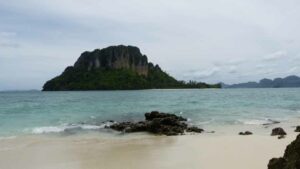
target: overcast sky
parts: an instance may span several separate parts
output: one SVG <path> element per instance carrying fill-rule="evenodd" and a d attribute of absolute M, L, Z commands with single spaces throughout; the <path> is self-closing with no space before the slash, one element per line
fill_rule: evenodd
<path fill-rule="evenodd" d="M 158 64 L 171 75 L 180 80 L 194 80 L 214 83 L 222 81 L 228 84 L 249 81 L 256 81 L 265 77 L 269 78 L 282 77 L 293 74 L 300 76 L 300 0 L 180 0 L 60 0 L 0 0 L 0 90 L 27 89 L 41 89 L 44 82 L 60 74 L 66 66 L 72 65 L 83 51 L 121 44 L 138 46 L 143 54 L 147 55 L 150 61 Z"/>

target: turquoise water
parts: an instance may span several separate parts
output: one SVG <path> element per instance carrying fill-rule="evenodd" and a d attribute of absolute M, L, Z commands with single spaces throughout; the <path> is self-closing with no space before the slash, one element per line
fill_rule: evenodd
<path fill-rule="evenodd" d="M 213 125 L 232 125 L 237 124 L 260 125 L 269 121 L 269 119 L 282 121 L 300 117 L 300 89 L 295 88 L 291 89 L 286 88 L 282 89 L 204 89 L 200 90 L 196 89 L 182 90 L 150 90 L 128 91 L 100 91 L 78 92 L 43 92 L 35 91 L 13 92 L 0 92 L 0 136 L 7 136 L 31 133 L 63 132 L 67 129 L 94 130 L 100 130 L 103 126 L 103 122 L 109 120 L 130 120 L 134 121 L 143 119 L 143 114 L 148 111 L 157 110 L 165 112 L 174 113 L 189 118 L 189 123 L 200 126 Z"/>

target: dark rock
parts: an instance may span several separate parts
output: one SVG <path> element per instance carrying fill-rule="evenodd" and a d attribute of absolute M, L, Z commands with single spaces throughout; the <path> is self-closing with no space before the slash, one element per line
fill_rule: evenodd
<path fill-rule="evenodd" d="M 274 128 L 272 131 L 271 136 L 277 136 L 286 135 L 286 133 L 282 128 L 278 127 L 279 128 Z"/>
<path fill-rule="evenodd" d="M 193 126 L 191 127 L 189 127 L 185 130 L 188 132 L 202 133 L 204 130 L 200 128 Z"/>
<path fill-rule="evenodd" d="M 127 129 L 129 127 L 134 123 L 130 122 L 120 122 L 122 123 L 117 123 L 113 124 L 110 126 L 108 126 L 112 129 L 119 131 L 124 131 L 126 127 Z"/>
<path fill-rule="evenodd" d="M 253 133 L 249 131 L 244 131 L 246 132 L 240 132 L 239 135 L 252 135 Z"/>
<path fill-rule="evenodd" d="M 154 119 L 150 122 L 148 126 L 147 131 L 155 134 L 166 135 L 170 136 L 173 135 L 183 134 L 185 129 L 186 129 L 187 125 L 184 123 L 177 121 L 176 120 L 169 117 L 167 118 L 158 118 Z"/>
<path fill-rule="evenodd" d="M 295 132 L 300 132 L 300 126 L 297 126 L 295 130 Z"/>
<path fill-rule="evenodd" d="M 274 158 L 270 160 L 268 165 L 268 169 L 284 169 L 284 168 L 286 165 L 286 160 L 283 158 Z"/>
<path fill-rule="evenodd" d="M 145 116 L 146 120 L 150 121 L 156 118 L 165 118 L 169 117 L 179 121 L 187 121 L 187 119 L 183 118 L 184 117 L 173 115 L 175 114 L 161 113 L 157 111 L 153 111 L 150 113 L 145 113 Z"/>
<path fill-rule="evenodd" d="M 175 135 L 184 134 L 184 131 L 201 133 L 204 130 L 196 127 L 190 127 L 185 123 L 186 119 L 182 117 L 174 115 L 175 114 L 162 113 L 155 111 L 154 111 L 150 113 L 146 113 L 145 116 L 146 120 L 135 123 L 133 122 L 124 122 L 112 124 L 110 127 L 111 129 L 124 132 L 126 133 L 137 132 L 149 132 L 154 134 L 172 136 L 170 135 Z"/>
<path fill-rule="evenodd" d="M 278 139 L 282 139 L 285 138 L 285 135 L 280 135 L 279 134 Z"/>
<path fill-rule="evenodd" d="M 274 158 L 270 160 L 268 165 L 268 169 L 300 169 L 300 135 L 298 135 L 295 141 L 294 141 L 289 145 L 288 145 L 286 149 L 283 157 L 279 158 Z"/>

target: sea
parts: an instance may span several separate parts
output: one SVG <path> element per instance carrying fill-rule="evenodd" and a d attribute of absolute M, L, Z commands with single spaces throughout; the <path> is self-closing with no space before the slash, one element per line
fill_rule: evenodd
<path fill-rule="evenodd" d="M 157 111 L 176 114 L 187 118 L 189 124 L 205 128 L 214 129 L 214 126 L 224 127 L 233 126 L 264 126 L 277 122 L 300 121 L 300 88 L 262 88 L 260 89 L 164 89 L 142 90 L 120 91 L 65 91 L 53 92 L 31 91 L 8 91 L 0 92 L 0 138 L 24 135 L 49 134 L 78 134 L 88 132 L 111 132 L 104 127 L 111 124 L 114 121 L 138 121 L 144 119 L 144 113 L 152 111 Z"/>

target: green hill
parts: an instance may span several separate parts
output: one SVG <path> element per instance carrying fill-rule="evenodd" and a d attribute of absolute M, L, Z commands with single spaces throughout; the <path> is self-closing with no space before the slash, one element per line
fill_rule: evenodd
<path fill-rule="evenodd" d="M 142 89 L 165 88 L 220 88 L 220 85 L 211 85 L 203 83 L 199 83 L 191 81 L 187 83 L 182 81 L 178 81 L 163 71 L 161 69 L 158 65 L 154 65 L 148 61 L 147 56 L 141 54 L 140 50 L 136 47 L 130 46 L 121 46 L 113 46 L 99 50 L 98 48 L 92 52 L 84 52 L 79 58 L 74 65 L 67 67 L 61 75 L 54 78 L 45 83 L 43 87 L 43 91 L 53 91 L 76 90 L 127 90 Z"/>

